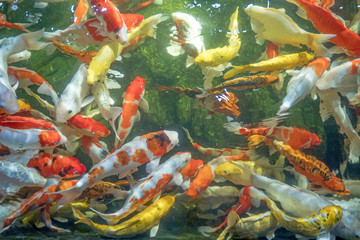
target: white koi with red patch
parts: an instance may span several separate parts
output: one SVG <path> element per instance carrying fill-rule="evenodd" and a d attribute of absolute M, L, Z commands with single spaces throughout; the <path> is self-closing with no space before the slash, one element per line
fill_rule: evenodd
<path fill-rule="evenodd" d="M 181 152 L 176 154 L 162 164 L 158 166 L 155 170 L 144 179 L 137 184 L 135 186 L 131 191 L 122 208 L 114 213 L 108 214 L 104 214 L 92 209 L 95 212 L 100 216 L 107 221 L 108 224 L 113 225 L 133 212 L 139 207 L 152 199 L 159 193 L 174 179 L 177 184 L 180 185 L 182 184 L 182 176 L 180 173 L 183 168 L 184 168 L 191 158 L 191 154 L 188 152 Z"/>
<path fill-rule="evenodd" d="M 83 136 L 80 141 L 82 145 L 84 148 L 85 152 L 92 160 L 93 164 L 97 164 L 98 163 L 102 160 L 109 154 L 106 146 L 105 143 L 102 142 L 96 137 Z"/>
<path fill-rule="evenodd" d="M 9 81 L 7 71 L 8 66 L 7 61 L 8 57 L 13 54 L 18 53 L 27 49 L 34 50 L 38 50 L 47 45 L 37 41 L 42 37 L 43 31 L 38 31 L 32 33 L 22 34 L 16 37 L 12 37 L 1 40 L 0 45 L 1 45 L 0 52 L 0 108 L 2 108 L 8 113 L 12 114 L 20 110 L 17 100 L 15 90 L 17 86 L 12 87 Z"/>
<path fill-rule="evenodd" d="M 135 121 L 140 119 L 140 114 L 138 110 L 138 106 L 142 107 L 147 113 L 149 107 L 147 101 L 143 97 L 145 90 L 145 79 L 141 78 L 142 77 L 137 76 L 126 90 L 124 99 L 122 107 L 123 111 L 121 115 L 118 127 L 117 132 L 119 139 L 115 138 L 115 145 L 114 145 L 116 149 L 120 147 L 124 142 L 126 138 L 130 132 L 133 126 Z"/>
<path fill-rule="evenodd" d="M 287 73 L 292 75 L 287 87 L 287 94 L 283 101 L 277 114 L 283 114 L 288 111 L 291 106 L 297 103 L 311 93 L 314 87 L 315 83 L 322 75 L 329 65 L 331 60 L 328 58 L 320 58 L 316 59 L 300 70 L 295 70 Z"/>
<path fill-rule="evenodd" d="M 138 167 L 143 164 L 148 163 L 146 167 L 147 172 L 151 172 L 154 168 L 158 166 L 161 156 L 169 151 L 179 142 L 178 137 L 178 132 L 165 130 L 157 132 L 149 133 L 142 136 L 135 137 L 133 140 L 111 154 L 97 164 L 92 167 L 88 173 L 82 176 L 75 186 L 65 191 L 59 192 L 57 193 L 64 195 L 59 202 L 59 205 L 64 205 L 72 202 L 77 197 L 88 187 L 90 187 L 105 177 L 113 175 L 118 175 L 119 179 L 127 176 Z"/>

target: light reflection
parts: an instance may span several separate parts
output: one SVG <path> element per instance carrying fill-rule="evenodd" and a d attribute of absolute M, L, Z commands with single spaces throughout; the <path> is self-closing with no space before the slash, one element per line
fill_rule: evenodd
<path fill-rule="evenodd" d="M 71 10 L 72 13 L 76 12 L 75 11 L 75 5 L 72 5 Z"/>
<path fill-rule="evenodd" d="M 220 8 L 221 4 L 219 3 L 215 3 L 211 5 L 213 6 L 212 7 L 216 8 Z"/>

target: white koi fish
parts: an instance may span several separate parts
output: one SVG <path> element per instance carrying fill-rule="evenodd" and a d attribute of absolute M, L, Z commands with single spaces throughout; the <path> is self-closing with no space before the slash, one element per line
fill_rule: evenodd
<path fill-rule="evenodd" d="M 1 40 L 0 45 L 0 104 L 0 108 L 2 108 L 6 111 L 11 114 L 16 112 L 20 110 L 17 100 L 15 90 L 18 86 L 16 85 L 12 87 L 9 81 L 7 71 L 8 67 L 7 60 L 9 56 L 23 51 L 28 49 L 31 50 L 38 50 L 46 46 L 47 44 L 38 41 L 41 37 L 43 33 L 43 30 L 31 33 L 22 34 L 16 37 L 6 38 Z"/>
<path fill-rule="evenodd" d="M 293 105 L 305 98 L 308 94 L 312 92 L 314 86 L 316 81 L 320 78 L 330 63 L 330 58 L 318 58 L 310 63 L 305 67 L 300 70 L 296 70 L 288 72 L 292 77 L 289 82 L 287 88 L 287 94 L 283 101 L 277 114 L 279 115 L 283 114 Z"/>
<path fill-rule="evenodd" d="M 315 53 L 321 56 L 329 56 L 330 54 L 326 48 L 321 44 L 324 42 L 335 36 L 332 34 L 318 34 L 310 33 L 302 29 L 287 15 L 282 10 L 271 8 L 264 8 L 260 6 L 251 6 L 243 10 L 250 16 L 251 26 L 256 35 L 257 43 L 262 44 L 264 40 L 268 40 L 280 47 L 289 44 L 299 48 L 301 45 L 305 45 L 316 52 Z"/>
<path fill-rule="evenodd" d="M 47 85 L 43 84 L 39 87 L 38 92 L 44 94 L 51 96 L 55 105 L 56 110 L 56 120 L 60 122 L 65 122 L 79 112 L 80 112 L 81 107 L 85 106 L 90 103 L 93 99 L 93 97 L 86 98 L 90 92 L 90 88 L 87 82 L 87 69 L 85 64 L 82 64 L 77 71 L 69 83 L 64 90 L 59 99 L 54 91 Z"/>
<path fill-rule="evenodd" d="M 90 187 L 105 177 L 113 175 L 118 175 L 119 179 L 127 176 L 139 166 L 143 164 L 147 163 L 146 169 L 149 173 L 158 166 L 161 156 L 171 150 L 178 142 L 178 132 L 165 130 L 161 131 L 149 133 L 142 136 L 135 137 L 132 141 L 124 145 L 120 148 L 92 167 L 88 173 L 82 176 L 75 186 L 64 191 L 58 192 L 58 193 L 63 195 L 57 205 L 63 205 L 68 204 L 81 194 L 87 187 Z"/>
<path fill-rule="evenodd" d="M 191 158 L 191 154 L 188 152 L 181 152 L 176 154 L 159 166 L 145 178 L 138 183 L 131 191 L 122 208 L 114 213 L 106 214 L 93 210 L 95 212 L 100 216 L 107 221 L 108 224 L 113 225 L 117 223 L 122 219 L 126 217 L 136 210 L 140 206 L 147 203 L 163 190 L 174 178 L 176 185 L 182 185 L 182 176 L 180 172 L 187 164 Z"/>

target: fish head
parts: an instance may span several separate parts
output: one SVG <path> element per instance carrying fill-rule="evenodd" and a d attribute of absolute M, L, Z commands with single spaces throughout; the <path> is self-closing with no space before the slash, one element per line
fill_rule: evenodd
<path fill-rule="evenodd" d="M 146 134 L 140 137 L 140 139 L 145 138 L 146 140 L 147 149 L 154 155 L 152 156 L 158 157 L 163 155 L 171 150 L 177 145 L 179 141 L 178 136 L 178 132 L 174 131 L 163 130 L 163 131 L 154 132 Z"/>
<path fill-rule="evenodd" d="M 180 171 L 188 164 L 191 159 L 191 153 L 189 152 L 179 152 L 177 153 L 171 157 L 168 161 L 171 160 L 173 164 L 174 169 Z"/>
<path fill-rule="evenodd" d="M 122 28 L 120 27 L 116 27 L 114 31 L 115 31 L 115 36 L 118 42 L 123 45 L 126 44 L 127 40 L 128 40 L 127 35 L 127 26 L 126 26 L 124 21 L 123 20 Z"/>
<path fill-rule="evenodd" d="M 7 113 L 12 114 L 18 112 L 20 109 L 19 104 L 18 104 L 16 95 L 13 89 L 6 89 L 8 88 L 1 90 L 2 86 L 0 86 L 0 108 L 6 111 Z"/>
<path fill-rule="evenodd" d="M 311 146 L 316 146 L 320 145 L 322 141 L 316 134 L 312 134 L 311 139 Z"/>
<path fill-rule="evenodd" d="M 75 103 L 71 103 L 67 101 L 59 101 L 58 105 L 56 107 L 56 120 L 59 122 L 65 122 L 77 114 L 79 109 L 77 108 Z"/>
<path fill-rule="evenodd" d="M 203 52 L 196 56 L 196 58 L 194 60 L 195 64 L 202 66 L 215 66 L 217 61 L 215 57 L 214 52 L 211 50 L 217 50 L 215 49 L 211 49 Z"/>
<path fill-rule="evenodd" d="M 332 206 L 327 206 L 320 210 L 321 217 L 322 216 L 324 216 L 323 220 L 324 222 L 325 227 L 326 225 L 327 230 L 329 230 L 336 224 L 341 220 L 343 214 L 342 212 L 342 208 L 339 206 L 334 205 Z"/>

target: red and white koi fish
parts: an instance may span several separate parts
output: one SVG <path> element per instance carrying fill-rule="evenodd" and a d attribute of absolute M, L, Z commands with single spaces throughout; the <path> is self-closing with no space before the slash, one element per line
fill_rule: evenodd
<path fill-rule="evenodd" d="M 314 86 L 316 82 L 322 75 L 330 64 L 330 58 L 317 58 L 306 66 L 300 70 L 296 70 L 288 72 L 286 72 L 292 76 L 287 86 L 287 94 L 283 101 L 277 114 L 279 115 L 283 114 L 288 111 L 289 108 L 297 103 L 310 93 L 313 91 Z"/>
<path fill-rule="evenodd" d="M 160 157 L 172 149 L 178 142 L 178 133 L 174 131 L 169 131 L 165 130 L 156 132 L 149 133 L 142 136 L 135 137 L 132 141 L 124 145 L 120 148 L 92 167 L 88 173 L 82 176 L 82 177 L 75 186 L 65 191 L 58 193 L 63 196 L 58 204 L 63 205 L 70 203 L 77 197 L 88 187 L 90 187 L 105 177 L 113 175 L 118 175 L 120 179 L 126 176 L 139 166 L 143 164 L 147 163 L 146 170 L 150 173 L 159 163 Z"/>
<path fill-rule="evenodd" d="M 106 157 L 109 153 L 105 144 L 106 143 L 101 142 L 97 137 L 90 137 L 85 135 L 85 136 L 82 137 L 80 141 L 82 145 L 84 148 L 86 154 L 92 159 L 93 165 L 98 163 Z"/>
<path fill-rule="evenodd" d="M 30 32 L 24 27 L 32 25 L 30 24 L 22 23 L 24 24 L 18 23 L 11 23 L 6 21 L 6 15 L 0 13 L 0 28 L 4 27 L 7 28 L 11 28 L 18 29 L 25 32 Z"/>
<path fill-rule="evenodd" d="M 139 105 L 147 113 L 149 108 L 147 101 L 143 97 L 145 93 L 145 79 L 141 78 L 142 77 L 137 76 L 126 90 L 124 98 L 122 107 L 123 111 L 121 115 L 117 131 L 118 138 L 115 139 L 115 148 L 118 149 L 124 142 L 126 138 L 130 132 L 135 122 L 140 120 L 140 114 L 138 110 Z"/>
<path fill-rule="evenodd" d="M 80 133 L 80 134 L 92 137 L 105 137 L 109 135 L 110 131 L 104 125 L 90 117 L 84 116 L 85 115 L 76 114 L 76 115 L 71 118 L 71 119 L 67 120 L 66 124 L 70 126 L 71 128 L 76 129 L 76 132 Z"/>
<path fill-rule="evenodd" d="M 344 20 L 337 16 L 330 10 L 326 8 L 319 6 L 319 1 L 315 0 L 287 0 L 287 1 L 295 4 L 305 11 L 304 18 L 310 20 L 318 31 L 325 34 L 336 34 L 333 38 L 329 39 L 338 46 L 342 48 L 348 55 L 351 55 L 356 57 L 360 57 L 360 36 L 353 32 L 348 29 L 345 24 Z"/>
<path fill-rule="evenodd" d="M 294 149 L 298 149 L 300 150 L 306 148 L 313 148 L 314 146 L 318 146 L 322 142 L 317 135 L 308 131 L 304 129 L 300 129 L 295 127 L 290 127 L 280 126 L 268 127 L 248 128 L 240 123 L 236 122 L 229 123 L 225 123 L 224 126 L 228 131 L 240 135 L 246 135 L 245 137 L 247 138 L 253 135 L 271 136 L 278 140 L 282 141 L 290 146 Z"/>
<path fill-rule="evenodd" d="M 345 134 L 350 141 L 350 149 L 349 158 L 350 162 L 355 163 L 359 162 L 360 150 L 360 139 L 357 133 L 353 127 L 350 119 L 345 108 L 341 102 L 340 96 L 337 94 L 339 93 L 344 96 L 355 96 L 349 102 L 358 102 L 358 98 L 360 101 L 359 87 L 360 85 L 358 75 L 360 71 L 360 59 L 355 60 L 346 62 L 330 69 L 316 82 L 316 91 L 320 98 L 320 114 L 323 121 L 325 121 L 331 114 L 335 119 L 338 126 L 340 127 L 339 132 Z"/>
<path fill-rule="evenodd" d="M 111 39 L 119 41 L 120 44 L 125 44 L 127 40 L 127 27 L 119 11 L 113 3 L 109 0 L 88 0 L 91 9 L 90 14 L 95 15 L 97 19 L 101 22 L 101 24 L 105 26 L 105 28 L 109 34 L 109 36 Z"/>
<path fill-rule="evenodd" d="M 55 105 L 56 111 L 56 120 L 60 122 L 65 122 L 79 112 L 80 112 L 81 107 L 85 106 L 90 103 L 93 99 L 93 97 L 86 98 L 90 92 L 90 88 L 87 82 L 87 69 L 85 64 L 81 64 L 79 68 L 68 85 L 66 87 L 60 97 L 59 99 L 56 94 L 47 84 L 43 84 L 39 87 L 38 92 L 51 96 Z"/>
<path fill-rule="evenodd" d="M 105 214 L 99 212 L 94 210 L 97 214 L 107 221 L 108 224 L 113 225 L 117 223 L 122 219 L 129 215 L 142 205 L 146 203 L 155 197 L 159 193 L 174 179 L 177 185 L 181 185 L 183 181 L 182 174 L 181 176 L 180 171 L 184 168 L 191 158 L 191 154 L 188 152 L 181 152 L 174 155 L 169 159 L 165 162 L 157 167 L 153 172 L 144 179 L 137 184 L 131 191 L 122 208 L 115 213 Z"/>
<path fill-rule="evenodd" d="M 17 218 L 31 211 L 38 210 L 36 209 L 46 208 L 44 214 L 49 214 L 50 210 L 49 208 L 51 203 L 55 202 L 61 198 L 61 194 L 54 194 L 54 192 L 60 190 L 64 190 L 74 185 L 78 181 L 74 180 L 68 181 L 62 181 L 58 184 L 52 185 L 46 188 L 40 190 L 36 192 L 28 199 L 16 210 L 4 221 L 3 230 L 9 227 L 12 222 Z M 57 230 L 57 228 L 52 226 L 51 222 L 50 217 L 44 217 L 44 219 L 48 219 L 50 222 L 50 226 L 53 230 Z"/>
<path fill-rule="evenodd" d="M 39 155 L 33 158 L 27 163 L 27 167 L 34 168 L 39 171 L 40 175 L 46 178 L 58 176 L 62 178 L 69 178 L 78 176 L 83 175 L 86 171 L 85 165 L 81 164 L 79 160 L 73 157 L 64 156 L 58 155 L 54 155 L 46 153 L 40 153 Z"/>
<path fill-rule="evenodd" d="M 12 87 L 9 81 L 7 71 L 8 67 L 7 60 L 9 56 L 23 51 L 28 49 L 31 50 L 39 50 L 47 45 L 38 41 L 42 37 L 43 31 L 31 32 L 33 33 L 22 34 L 16 37 L 2 39 L 0 43 L 2 46 L 0 50 L 0 108 L 4 109 L 8 113 L 12 114 L 19 111 L 20 109 L 18 105 L 16 96 L 15 92 L 16 86 Z"/>

